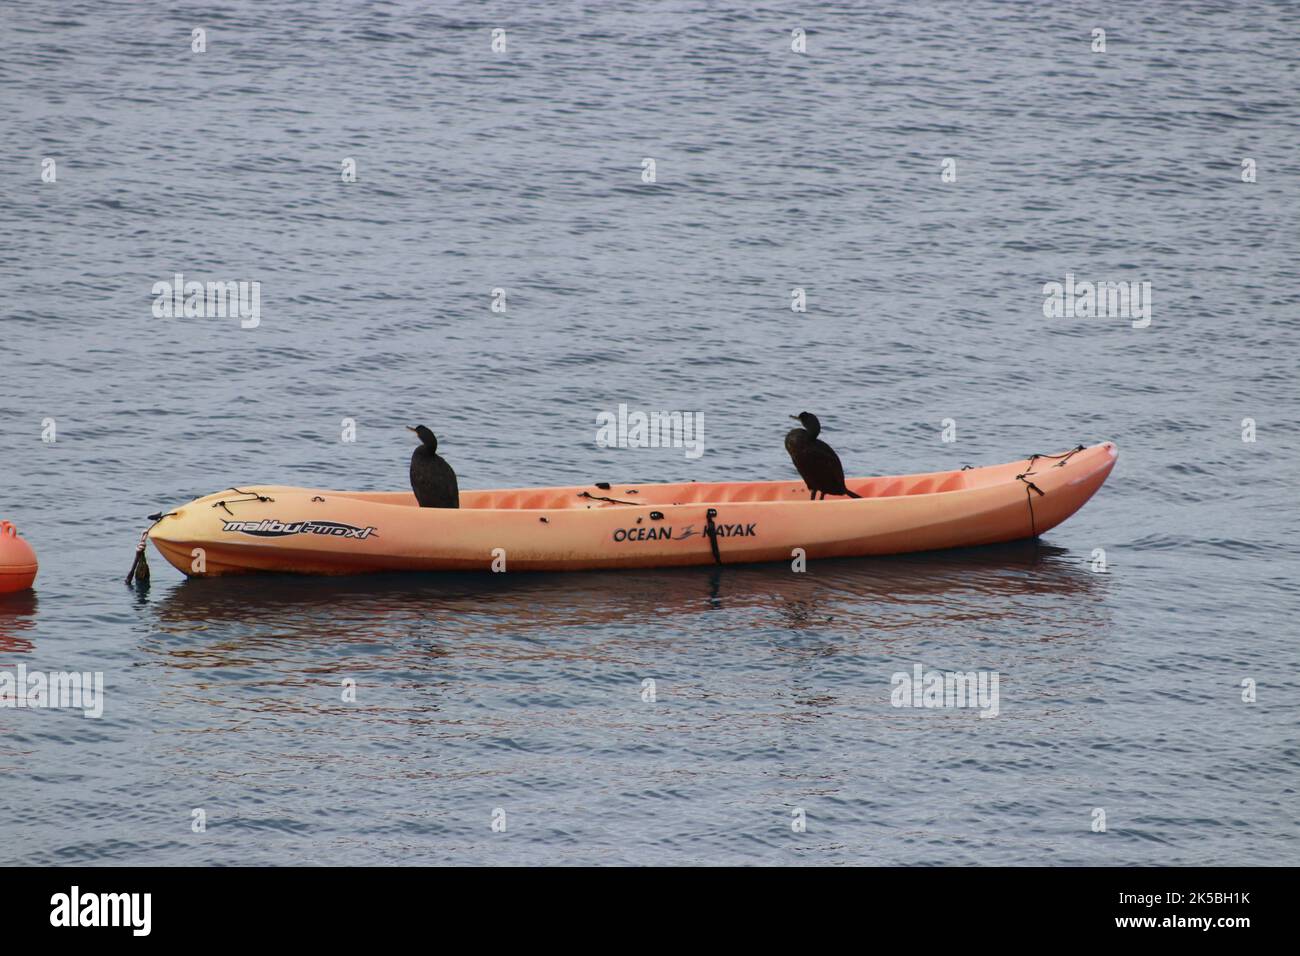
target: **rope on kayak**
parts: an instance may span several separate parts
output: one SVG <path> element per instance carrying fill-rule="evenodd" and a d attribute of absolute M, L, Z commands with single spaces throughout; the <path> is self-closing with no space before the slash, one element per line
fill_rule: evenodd
<path fill-rule="evenodd" d="M 150 580 L 150 572 L 146 556 L 146 549 L 148 538 L 147 528 L 140 536 L 137 546 L 133 563 L 125 579 L 125 584 L 129 586 L 136 581 L 143 585 L 148 585 Z"/>
<path fill-rule="evenodd" d="M 1058 455 L 1033 454 L 1027 457 L 1027 470 L 1023 473 L 1016 476 L 1017 480 L 1024 482 L 1026 486 L 1026 497 L 1029 510 L 1032 536 L 1037 537 L 1036 522 L 1033 507 L 1033 494 L 1036 493 L 1041 497 L 1046 494 L 1028 478 L 1037 473 L 1032 470 L 1039 459 L 1055 460 L 1056 464 L 1052 467 L 1063 467 L 1072 456 L 1085 449 L 1084 445 L 1080 444 L 1068 452 Z"/>
<path fill-rule="evenodd" d="M 151 523 L 141 534 L 136 549 L 132 565 L 125 579 L 125 584 L 129 586 L 136 582 L 147 587 L 150 581 L 150 571 L 147 561 L 146 551 L 149 533 L 156 524 L 164 518 L 177 513 L 168 511 L 155 513 L 147 516 Z"/>
<path fill-rule="evenodd" d="M 595 496 L 586 491 L 578 493 L 577 497 L 586 498 L 595 501 L 600 501 L 628 505 L 636 505 L 636 502 L 625 501 L 605 496 Z"/>
<path fill-rule="evenodd" d="M 1045 496 L 1045 493 L 1032 482 L 1028 480 L 1029 471 L 1016 476 L 1017 480 L 1024 482 L 1026 486 L 1026 494 L 1031 524 L 1031 530 L 1032 536 L 1037 537 L 1036 524 L 1032 501 L 1032 493 L 1036 493 L 1040 496 Z"/>
<path fill-rule="evenodd" d="M 705 534 L 709 539 L 711 549 L 715 564 L 722 565 L 719 546 L 717 539 L 718 535 L 717 528 L 713 520 L 717 515 L 717 511 L 713 508 L 709 508 L 706 513 L 706 523 Z"/>

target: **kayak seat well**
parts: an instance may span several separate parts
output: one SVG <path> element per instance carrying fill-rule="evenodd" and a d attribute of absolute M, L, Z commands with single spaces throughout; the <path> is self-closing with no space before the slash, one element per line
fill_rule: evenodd
<path fill-rule="evenodd" d="M 939 480 L 935 489 L 936 492 L 946 492 L 960 490 L 964 488 L 966 484 L 964 472 L 958 471 L 950 474 L 945 479 Z"/>
<path fill-rule="evenodd" d="M 773 489 L 760 486 L 737 485 L 725 490 L 720 500 L 726 502 L 748 502 L 766 500 L 774 500 Z"/>
<path fill-rule="evenodd" d="M 918 495 L 948 492 L 961 489 L 965 485 L 964 475 L 959 472 L 924 477 L 902 490 L 900 494 L 911 495 Z"/>
<path fill-rule="evenodd" d="M 864 498 L 881 498 L 940 493 L 962 490 L 967 484 L 964 472 L 953 472 L 936 475 L 927 475 L 914 480 L 892 477 L 872 479 L 854 484 L 849 482 L 850 488 Z"/>
<path fill-rule="evenodd" d="M 471 491 L 462 493 L 461 507 L 465 509 L 546 511 L 553 510 L 618 508 L 631 504 L 654 507 L 669 504 L 740 504 L 762 502 L 787 502 L 808 500 L 806 488 L 801 484 L 781 482 L 740 482 L 732 484 L 712 483 L 690 483 L 660 490 L 653 487 L 640 488 L 640 493 L 626 488 L 598 489 L 590 492 L 592 498 L 566 490 L 538 489 L 511 489 L 484 493 Z M 931 475 L 869 478 L 848 481 L 848 487 L 863 498 L 886 498 L 958 491 L 970 486 L 966 474 L 959 471 Z M 601 501 L 605 495 L 614 501 Z"/>

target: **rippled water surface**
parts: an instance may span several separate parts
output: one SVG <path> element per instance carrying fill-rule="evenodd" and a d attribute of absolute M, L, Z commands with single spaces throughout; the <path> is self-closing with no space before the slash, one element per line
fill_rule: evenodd
<path fill-rule="evenodd" d="M 0 710 L 0 863 L 518 863 L 1297 864 L 1299 530 L 1297 526 L 1300 128 L 1300 9 L 1291 3 L 999 4 L 464 4 L 460 3 L 5 4 L 0 35 L 0 316 L 0 517 L 14 521 L 42 558 L 36 592 L 0 601 L 0 669 L 103 671 L 106 712 Z M 619 481 L 794 477 L 780 442 L 792 412 L 816 410 L 852 474 L 934 471 L 1113 439 L 1120 464 L 1093 502 L 1038 543 L 893 559 L 623 573 L 184 580 L 156 555 L 148 591 L 121 583 L 146 514 L 237 483 L 373 489 L 403 488 L 412 422 L 433 424 L 464 488 Z M 596 447 L 595 414 L 618 406 L 703 412 L 706 454 Z M 914 667 L 998 672 L 1000 715 L 891 707 L 890 677 Z M 154 318 L 151 287 L 173 275 L 261 282 L 261 321 Z M 1065 278 L 1151 281 L 1153 320 L 1044 318 L 1042 285 Z M 356 419 L 356 443 L 339 442 L 341 419 Z M 807 30 L 807 53 L 790 51 L 793 27 Z M 790 311 L 794 287 L 806 289 L 808 312 Z M 508 312 L 490 310 L 492 289 L 506 289 Z"/>

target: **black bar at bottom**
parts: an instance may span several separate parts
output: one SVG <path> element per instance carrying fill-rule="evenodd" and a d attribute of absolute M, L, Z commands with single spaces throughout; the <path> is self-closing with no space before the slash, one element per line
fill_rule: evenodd
<path fill-rule="evenodd" d="M 981 933 L 1052 932 L 1052 940 L 1200 938 L 1230 945 L 1259 929 L 1280 930 L 1295 870 L 1275 868 L 1139 869 L 609 869 L 396 869 L 11 868 L 0 871 L 9 939 L 26 941 L 31 936 L 115 937 L 128 944 L 147 940 L 221 942 L 361 943 L 352 931 L 364 926 L 364 946 L 432 930 L 498 934 L 562 928 L 567 942 L 589 938 L 613 943 L 620 925 L 634 937 L 667 943 L 689 919 L 706 936 L 759 937 L 815 924 L 819 934 L 842 927 L 864 941 L 909 936 L 919 944 L 932 933 L 949 942 L 996 938 Z"/>

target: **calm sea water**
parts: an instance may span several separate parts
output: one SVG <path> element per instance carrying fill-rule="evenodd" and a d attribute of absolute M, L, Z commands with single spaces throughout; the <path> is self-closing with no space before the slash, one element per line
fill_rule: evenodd
<path fill-rule="evenodd" d="M 3 351 L 0 355 L 0 516 L 16 522 L 43 562 L 35 594 L 0 601 L 0 669 L 103 671 L 105 714 L 0 709 L 0 863 L 1300 864 L 1297 483 L 1300 320 L 1298 8 L 1291 3 L 1001 4 L 641 4 L 322 3 L 4 5 L 0 47 Z M 905 558 L 671 572 L 185 581 L 156 555 L 147 592 L 121 583 L 146 514 L 234 484 L 269 482 L 356 489 L 404 488 L 412 423 L 430 423 L 465 487 L 794 476 L 781 444 L 792 412 L 816 411 L 853 475 L 990 464 L 1109 438 L 1122 454 L 1110 481 L 1082 512 L 1035 544 Z M 891 675 L 914 667 L 998 672 L 1001 714 L 892 708 Z M 618 406 L 703 412 L 706 453 L 596 447 L 594 417 Z M 261 321 L 154 318 L 151 288 L 174 275 L 261 282 Z M 1153 284 L 1150 327 L 1119 318 L 1044 318 L 1042 285 L 1067 275 Z M 790 51 L 792 28 L 806 29 L 807 53 Z M 808 312 L 790 311 L 794 287 L 806 289 Z"/>

